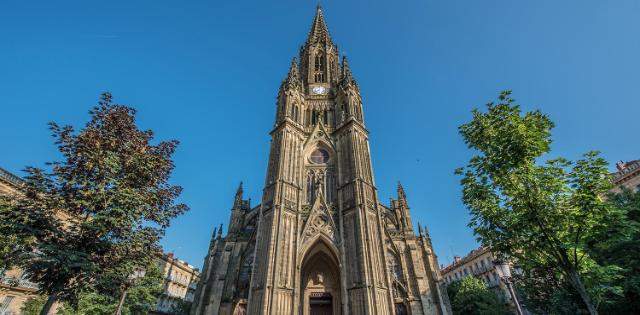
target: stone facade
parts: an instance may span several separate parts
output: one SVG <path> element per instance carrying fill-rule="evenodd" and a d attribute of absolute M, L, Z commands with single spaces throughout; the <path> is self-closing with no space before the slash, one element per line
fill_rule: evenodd
<path fill-rule="evenodd" d="M 612 190 L 612 192 L 618 193 L 622 191 L 622 186 L 633 191 L 637 191 L 640 190 L 640 160 L 635 160 L 633 161 L 625 162 L 619 161 L 616 165 L 618 171 L 613 174 L 613 181 L 614 187 Z"/>
<path fill-rule="evenodd" d="M 503 302 L 513 305 L 509 291 L 505 283 L 501 280 L 494 264 L 497 258 L 488 247 L 482 246 L 470 252 L 467 256 L 461 258 L 456 256 L 453 263 L 443 268 L 441 273 L 447 285 L 468 276 L 474 276 L 482 280 L 488 287 L 494 291 Z"/>
<path fill-rule="evenodd" d="M 152 314 L 177 314 L 179 309 L 179 305 L 183 303 L 189 304 L 193 302 L 196 288 L 200 278 L 200 273 L 198 269 L 184 261 L 174 257 L 173 253 L 167 253 L 159 256 L 156 261 L 164 276 L 163 287 L 163 292 L 159 298 L 156 309 Z"/>
<path fill-rule="evenodd" d="M 214 233 L 205 261 L 201 280 L 191 312 L 197 314 L 449 314 L 450 309 L 429 235 L 419 227 L 419 234 L 414 232 L 406 196 L 402 187 L 398 185 L 397 197 L 388 206 L 380 203 L 374 179 L 369 146 L 369 134 L 365 125 L 362 101 L 359 88 L 344 56 L 340 62 L 338 48 L 332 41 L 325 23 L 322 10 L 318 8 L 307 40 L 300 49 L 299 61 L 294 58 L 288 73 L 279 90 L 266 179 L 261 204 L 253 206 L 243 196 L 242 186 L 238 189 L 232 208 L 227 234 L 223 237 L 222 227 Z"/>
<path fill-rule="evenodd" d="M 20 310 L 24 304 L 29 298 L 37 296 L 37 284 L 30 282 L 24 277 L 21 269 L 14 268 L 10 270 L 0 270 L 0 315 L 16 315 L 21 313 Z M 24 184 L 21 178 L 1 168 L 0 169 L 0 194 L 19 198 L 21 194 L 21 188 Z"/>

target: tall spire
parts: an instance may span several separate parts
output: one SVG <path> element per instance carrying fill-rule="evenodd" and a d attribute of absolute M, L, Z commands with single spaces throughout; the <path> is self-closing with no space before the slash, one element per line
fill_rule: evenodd
<path fill-rule="evenodd" d="M 331 43 L 331 39 L 329 33 L 328 28 L 324 19 L 322 7 L 318 4 L 316 9 L 316 13 L 313 21 L 311 29 L 308 36 L 307 43 L 308 44 L 322 41 L 325 43 Z"/>

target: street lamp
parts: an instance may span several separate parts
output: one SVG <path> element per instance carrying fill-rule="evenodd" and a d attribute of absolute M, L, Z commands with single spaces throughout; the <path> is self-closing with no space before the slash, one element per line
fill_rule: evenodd
<path fill-rule="evenodd" d="M 144 277 L 145 273 L 146 273 L 145 269 L 138 268 L 133 271 L 133 273 L 128 276 L 127 280 L 128 280 L 125 284 L 123 288 L 119 302 L 119 303 L 115 312 L 114 315 L 121 315 L 122 311 L 122 308 L 126 297 L 127 291 L 135 282 L 136 280 L 141 278 Z"/>
<path fill-rule="evenodd" d="M 506 285 L 509 291 L 510 296 L 515 305 L 516 309 L 518 315 L 523 315 L 523 312 L 521 308 L 520 304 L 516 296 L 513 286 L 511 271 L 509 264 L 504 261 L 500 260 L 495 260 L 494 263 L 496 271 L 499 277 Z"/>

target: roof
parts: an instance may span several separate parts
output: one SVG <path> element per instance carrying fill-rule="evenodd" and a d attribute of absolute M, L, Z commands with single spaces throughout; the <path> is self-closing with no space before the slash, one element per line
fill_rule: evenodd
<path fill-rule="evenodd" d="M 465 264 L 470 261 L 487 252 L 490 251 L 489 248 L 484 246 L 480 246 L 479 248 L 473 250 L 468 254 L 464 257 L 456 262 L 457 261 L 455 261 L 441 270 L 441 273 L 444 274 L 449 272 L 456 268 Z"/>
<path fill-rule="evenodd" d="M 634 161 L 623 162 L 619 162 L 616 164 L 618 171 L 613 174 L 613 182 L 617 184 L 618 183 L 628 177 L 640 175 L 640 160 L 632 160 Z"/>
<path fill-rule="evenodd" d="M 0 180 L 8 183 L 14 186 L 18 187 L 24 185 L 25 181 L 20 177 L 0 167 Z"/>

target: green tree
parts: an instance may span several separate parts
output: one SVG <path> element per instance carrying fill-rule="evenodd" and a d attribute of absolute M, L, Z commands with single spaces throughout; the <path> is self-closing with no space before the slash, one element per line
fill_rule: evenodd
<path fill-rule="evenodd" d="M 127 106 L 112 104 L 111 94 L 105 93 L 98 104 L 90 111 L 91 119 L 81 131 L 76 132 L 73 127 L 49 123 L 62 160 L 48 164 L 48 170 L 28 166 L 23 198 L 15 199 L 11 207 L 0 209 L 0 221 L 8 222 L 7 233 L 21 239 L 33 240 L 18 254 L 10 258 L 23 268 L 30 280 L 40 284 L 40 292 L 49 296 L 41 314 L 47 314 L 54 302 L 61 301 L 76 308 L 83 292 L 91 291 L 111 295 L 121 289 L 128 276 L 137 268 L 148 266 L 159 249 L 158 241 L 173 218 L 189 209 L 185 205 L 174 203 L 182 188 L 167 183 L 174 166 L 171 157 L 177 146 L 177 141 L 164 141 L 153 145 L 153 132 L 138 129 L 135 122 L 135 110 Z"/>
<path fill-rule="evenodd" d="M 486 112 L 474 110 L 472 120 L 458 128 L 468 147 L 478 152 L 464 168 L 458 169 L 457 173 L 462 175 L 463 201 L 470 211 L 472 217 L 470 224 L 480 241 L 498 252 L 518 260 L 526 272 L 537 266 L 553 266 L 578 294 L 585 308 L 592 314 L 597 314 L 596 306 L 585 285 L 584 272 L 587 267 L 611 278 L 615 273 L 615 266 L 599 266 L 587 253 L 588 242 L 591 238 L 591 231 L 605 228 L 616 211 L 601 198 L 611 187 L 607 164 L 596 152 L 586 153 L 583 158 L 573 162 L 563 158 L 557 158 L 538 164 L 541 157 L 550 152 L 552 121 L 539 110 L 522 114 L 520 107 L 514 104 L 510 90 L 500 94 L 497 103 L 488 103 Z"/>
<path fill-rule="evenodd" d="M 189 314 L 191 309 L 192 303 L 184 300 L 177 300 L 173 306 L 172 305 L 171 313 L 174 314 L 180 315 Z"/>
<path fill-rule="evenodd" d="M 489 289 L 480 279 L 470 276 L 462 279 L 462 280 L 453 282 L 446 288 L 452 305 L 453 314 L 484 315 L 495 315 L 510 314 L 506 306 L 501 302 L 496 293 Z"/>
<path fill-rule="evenodd" d="M 16 200 L 16 196 L 8 196 L 0 195 L 0 231 L 4 231 L 0 235 L 0 270 L 9 270 L 16 266 L 17 258 L 18 257 L 32 246 L 34 239 L 27 237 L 20 237 L 14 233 L 10 233 L 14 224 L 10 221 L 5 220 L 2 218 L 6 218 L 6 214 L 8 214 L 15 209 Z"/>
<path fill-rule="evenodd" d="M 35 315 L 39 314 L 46 301 L 46 297 L 42 296 L 36 296 L 30 298 L 26 300 L 21 309 L 21 314 L 24 315 Z"/>
<path fill-rule="evenodd" d="M 634 192 L 625 188 L 620 194 L 610 194 L 607 198 L 619 212 L 610 225 L 595 232 L 589 243 L 589 253 L 598 263 L 603 264 L 615 265 L 621 268 L 621 276 L 618 282 L 621 289 L 618 295 L 603 291 L 605 298 L 602 307 L 604 313 L 611 314 L 640 314 L 640 254 L 640 208 L 640 191 Z"/>
<path fill-rule="evenodd" d="M 526 269 L 524 273 L 515 277 L 517 289 L 524 305 L 527 309 L 535 314 L 579 314 L 583 313 L 582 301 L 573 288 L 565 281 L 553 266 L 535 266 Z"/>
<path fill-rule="evenodd" d="M 163 278 L 162 271 L 154 264 L 147 267 L 145 276 L 138 281 L 128 290 L 122 312 L 123 315 L 146 314 L 155 309 L 158 298 L 162 292 Z M 118 302 L 118 296 L 100 294 L 94 291 L 84 291 L 79 295 L 77 307 L 73 308 L 67 304 L 60 306 L 57 311 L 57 315 L 110 315 L 115 312 Z M 40 313 L 47 299 L 42 296 L 37 296 L 26 301 L 21 311 L 23 315 L 36 315 Z"/>

